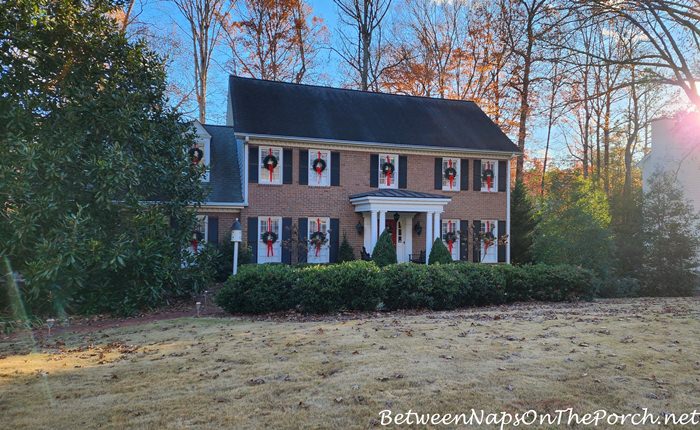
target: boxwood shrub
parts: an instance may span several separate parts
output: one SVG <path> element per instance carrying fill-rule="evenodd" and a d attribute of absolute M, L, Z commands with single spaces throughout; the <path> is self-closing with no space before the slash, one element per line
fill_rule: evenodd
<path fill-rule="evenodd" d="M 409 263 L 395 264 L 380 268 L 373 262 L 354 261 L 331 265 L 309 265 L 294 267 L 279 265 L 244 266 L 237 276 L 229 279 L 217 297 L 217 303 L 227 311 L 237 313 L 261 313 L 295 309 L 310 313 L 321 313 L 345 310 L 373 310 L 383 304 L 385 309 L 410 309 L 421 308 L 438 310 L 535 300 L 546 301 L 561 301 L 593 298 L 596 287 L 596 278 L 591 271 L 577 267 L 564 265 L 551 266 L 545 265 L 516 266 L 463 263 L 429 266 Z"/>

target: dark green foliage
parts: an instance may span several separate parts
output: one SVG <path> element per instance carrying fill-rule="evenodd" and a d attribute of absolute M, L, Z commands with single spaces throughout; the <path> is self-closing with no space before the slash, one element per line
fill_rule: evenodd
<path fill-rule="evenodd" d="M 233 267 L 233 256 L 234 246 L 232 241 L 226 241 L 219 244 L 215 268 L 215 274 L 214 279 L 218 282 L 222 282 L 232 275 Z M 246 264 L 249 264 L 252 258 L 252 253 L 249 246 L 245 243 L 239 243 L 239 267 Z"/>
<path fill-rule="evenodd" d="M 638 186 L 627 196 L 622 193 L 617 193 L 612 196 L 610 201 L 611 223 L 611 229 L 615 237 L 615 276 L 639 278 L 644 251 L 642 230 L 643 226 L 642 217 L 642 189 Z"/>
<path fill-rule="evenodd" d="M 237 275 L 230 278 L 216 296 L 216 303 L 224 309 L 233 313 L 256 313 L 273 312 L 292 309 L 297 305 L 293 299 L 293 288 L 297 280 L 298 272 L 291 266 L 279 264 L 263 264 L 261 265 L 249 265 L 241 267 Z"/>
<path fill-rule="evenodd" d="M 597 297 L 608 298 L 639 297 L 641 290 L 641 284 L 638 279 L 626 277 L 628 278 L 610 278 L 603 281 L 600 286 L 597 293 Z"/>
<path fill-rule="evenodd" d="M 379 280 L 379 270 L 374 263 L 363 261 L 353 261 L 335 265 L 325 266 L 320 265 L 304 267 L 298 270 L 296 284 L 294 290 L 295 302 L 302 312 L 321 313 L 342 310 L 375 310 L 383 297 Z"/>
<path fill-rule="evenodd" d="M 167 108 L 165 73 L 161 61 L 140 42 L 130 43 L 108 15 L 114 2 L 97 0 L 92 2 L 8 0 L 0 9 L 0 28 L 11 29 L 12 37 L 0 38 L 0 145 L 3 149 L 0 165 L 0 255 L 8 257 L 14 269 L 24 276 L 23 296 L 30 312 L 59 314 L 69 310 L 80 312 L 128 312 L 165 303 L 169 298 L 189 293 L 209 274 L 195 274 L 196 262 L 190 261 L 183 270 L 183 255 L 196 221 L 191 204 L 201 201 L 205 193 L 200 181 L 201 171 L 190 166 L 186 152 L 193 142 L 193 135 L 177 114 Z"/>
<path fill-rule="evenodd" d="M 511 193 L 511 227 L 510 231 L 511 261 L 514 264 L 524 264 L 532 262 L 532 254 L 531 250 L 533 237 L 533 233 L 537 224 L 535 220 L 535 212 L 532 202 L 522 181 L 517 181 Z"/>
<path fill-rule="evenodd" d="M 295 309 L 313 313 L 346 310 L 373 310 L 382 302 L 386 309 L 405 309 L 424 308 L 437 310 L 535 300 L 548 301 L 561 301 L 593 298 L 597 284 L 593 271 L 571 266 L 524 265 L 519 266 L 461 263 L 428 266 L 409 263 L 395 264 L 379 269 L 371 262 L 355 261 L 337 265 L 294 267 L 275 265 L 247 266 L 240 276 L 229 279 L 217 298 L 217 303 L 229 312 L 259 313 Z"/>
<path fill-rule="evenodd" d="M 696 270 L 698 266 L 697 258 L 700 242 L 698 227 L 698 215 L 685 197 L 674 179 L 670 175 L 656 174 L 650 181 L 648 190 L 645 194 L 642 207 L 643 221 L 642 233 L 644 246 L 642 273 L 643 286 L 642 294 L 657 296 L 685 296 L 692 295 L 698 287 L 698 276 Z"/>
<path fill-rule="evenodd" d="M 438 237 L 434 242 L 429 255 L 429 264 L 448 264 L 453 262 L 452 257 L 449 251 L 442 241 Z"/>
<path fill-rule="evenodd" d="M 344 262 L 351 261 L 355 260 L 354 252 L 348 241 L 345 232 L 343 238 L 340 245 L 338 255 L 338 263 Z"/>
<path fill-rule="evenodd" d="M 613 237 L 609 227 L 610 219 L 607 197 L 590 181 L 577 174 L 562 174 L 555 176 L 538 215 L 538 222 L 533 239 L 532 251 L 535 261 L 552 265 L 569 264 L 592 269 L 601 277 L 605 277 L 612 265 L 613 249 Z"/>
<path fill-rule="evenodd" d="M 388 230 L 384 230 L 379 237 L 376 244 L 372 255 L 372 259 L 380 268 L 388 265 L 397 263 L 396 251 L 393 244 L 391 232 Z"/>

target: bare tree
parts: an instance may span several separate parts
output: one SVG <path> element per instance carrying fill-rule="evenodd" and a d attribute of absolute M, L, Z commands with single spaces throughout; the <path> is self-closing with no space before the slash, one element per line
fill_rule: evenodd
<path fill-rule="evenodd" d="M 378 80 L 386 68 L 382 60 L 384 52 L 383 25 L 393 0 L 333 0 L 338 8 L 340 21 L 344 27 L 339 32 L 339 40 L 340 46 L 332 49 L 340 56 L 343 61 L 354 73 L 353 84 L 362 90 L 378 90 Z"/>
<path fill-rule="evenodd" d="M 188 28 L 184 29 L 191 41 L 194 67 L 194 84 L 200 122 L 206 122 L 206 104 L 208 76 L 215 48 L 220 41 L 222 34 L 222 20 L 229 12 L 231 4 L 228 0 L 173 0 L 176 6 L 186 21 Z"/>

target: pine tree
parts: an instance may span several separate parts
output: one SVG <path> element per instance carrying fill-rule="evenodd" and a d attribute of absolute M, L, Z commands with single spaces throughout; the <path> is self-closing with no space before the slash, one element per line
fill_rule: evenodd
<path fill-rule="evenodd" d="M 339 248 L 338 258 L 338 262 L 352 261 L 356 259 L 355 258 L 353 250 L 348 241 L 345 232 Z"/>
<path fill-rule="evenodd" d="M 453 262 L 452 257 L 449 251 L 440 238 L 436 238 L 434 242 L 431 251 L 429 255 L 429 264 L 447 264 Z"/>
<path fill-rule="evenodd" d="M 696 271 L 698 264 L 698 252 L 700 245 L 700 238 L 698 230 L 698 215 L 691 204 L 684 197 L 682 191 L 671 176 L 657 173 L 650 182 L 648 191 L 644 194 L 642 208 L 643 224 L 642 233 L 644 244 L 644 254 L 642 271 L 643 287 L 643 294 L 661 296 L 682 296 L 691 295 L 698 286 L 698 279 Z"/>
<path fill-rule="evenodd" d="M 372 259 L 377 265 L 381 267 L 397 263 L 396 251 L 393 245 L 391 232 L 388 230 L 384 230 L 378 239 L 372 255 Z"/>
<path fill-rule="evenodd" d="M 511 226 L 509 239 L 511 248 L 511 262 L 515 264 L 524 264 L 532 262 L 532 236 L 537 224 L 534 215 L 534 210 L 532 202 L 522 181 L 518 180 L 511 194 Z"/>

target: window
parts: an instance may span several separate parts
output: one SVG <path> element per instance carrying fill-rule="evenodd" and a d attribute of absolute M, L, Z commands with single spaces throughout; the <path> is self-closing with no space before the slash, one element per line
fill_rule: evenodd
<path fill-rule="evenodd" d="M 258 217 L 258 245 L 257 250 L 259 263 L 266 263 L 281 262 L 281 244 L 282 240 L 281 223 L 281 217 Z M 270 240 L 265 241 L 266 238 Z"/>
<path fill-rule="evenodd" d="M 394 154 L 379 154 L 378 159 L 378 165 L 379 173 L 378 177 L 379 181 L 379 188 L 384 188 L 397 189 L 398 187 L 399 170 L 398 155 Z"/>
<path fill-rule="evenodd" d="M 192 164 L 201 168 L 205 171 L 200 179 L 204 182 L 209 182 L 210 149 L 210 144 L 209 139 L 198 139 L 194 146 L 188 150 L 188 155 L 192 163 Z"/>
<path fill-rule="evenodd" d="M 196 224 L 190 241 L 190 245 L 189 249 L 192 254 L 197 254 L 201 250 L 203 243 L 208 242 L 208 217 L 203 215 L 198 215 Z"/>
<path fill-rule="evenodd" d="M 312 263 L 328 263 L 330 255 L 330 245 L 329 247 L 330 237 L 329 228 L 330 218 L 318 217 L 308 219 L 308 247 L 307 262 Z"/>
<path fill-rule="evenodd" d="M 308 164 L 309 165 L 308 182 L 308 186 L 330 186 L 330 174 L 331 168 L 330 155 L 330 151 L 324 150 L 318 150 L 310 149 L 308 153 L 309 157 Z M 322 160 L 317 162 L 316 160 Z"/>
<path fill-rule="evenodd" d="M 498 192 L 498 165 L 497 161 L 493 160 L 481 160 L 481 192 Z"/>
<path fill-rule="evenodd" d="M 442 191 L 460 191 L 460 159 L 456 158 L 442 158 Z"/>
<path fill-rule="evenodd" d="M 441 222 L 441 237 L 443 242 L 450 252 L 453 260 L 458 261 L 460 256 L 460 233 L 458 229 L 460 220 L 451 219 L 443 219 Z"/>
<path fill-rule="evenodd" d="M 481 263 L 498 263 L 498 239 L 497 220 L 481 220 L 481 226 L 482 238 L 480 246 L 481 246 Z M 490 234 L 485 237 L 483 236 L 490 232 Z"/>
<path fill-rule="evenodd" d="M 282 184 L 283 154 L 282 148 L 276 147 L 261 147 L 258 149 L 259 153 L 259 167 L 258 184 Z"/>

